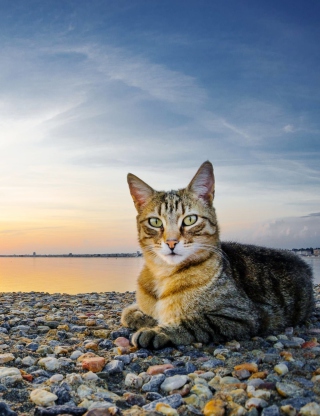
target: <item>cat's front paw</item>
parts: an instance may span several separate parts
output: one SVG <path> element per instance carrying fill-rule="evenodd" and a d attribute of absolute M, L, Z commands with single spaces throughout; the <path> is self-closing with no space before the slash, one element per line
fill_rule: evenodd
<path fill-rule="evenodd" d="M 134 329 L 138 329 L 144 327 L 152 327 L 156 325 L 157 321 L 153 318 L 150 316 L 145 314 L 139 309 L 137 304 L 134 304 L 124 309 L 122 313 L 121 320 L 122 325 Z"/>
<path fill-rule="evenodd" d="M 157 349 L 160 349 L 167 345 L 171 341 L 168 335 L 164 333 L 162 327 L 156 327 L 154 328 L 142 328 L 133 335 L 132 339 L 132 343 L 137 347 Z"/>

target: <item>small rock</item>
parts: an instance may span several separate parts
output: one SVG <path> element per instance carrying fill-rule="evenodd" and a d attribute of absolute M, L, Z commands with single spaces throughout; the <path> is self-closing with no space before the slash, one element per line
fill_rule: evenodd
<path fill-rule="evenodd" d="M 0 415 L 3 416 L 18 416 L 18 414 L 10 409 L 10 407 L 4 402 L 0 402 Z"/>
<path fill-rule="evenodd" d="M 266 407 L 268 405 L 266 401 L 262 399 L 256 398 L 253 397 L 253 398 L 248 399 L 245 404 L 245 407 L 248 409 L 254 408 L 258 408 L 260 409 Z"/>
<path fill-rule="evenodd" d="M 289 371 L 287 366 L 283 363 L 281 363 L 277 364 L 274 368 L 274 371 L 280 375 L 282 376 L 288 373 Z"/>
<path fill-rule="evenodd" d="M 142 391 L 147 392 L 157 392 L 160 386 L 163 382 L 165 379 L 165 375 L 163 374 L 158 374 L 153 376 L 152 376 L 149 382 L 148 382 L 142 386 Z"/>
<path fill-rule="evenodd" d="M 172 364 L 164 364 L 160 365 L 156 365 L 148 367 L 147 372 L 147 374 L 151 375 L 155 375 L 164 373 L 165 370 L 170 369 L 174 367 Z"/>
<path fill-rule="evenodd" d="M 156 412 L 159 412 L 163 414 L 163 415 L 172 416 L 179 416 L 178 412 L 169 405 L 164 403 L 158 403 L 155 408 Z"/>
<path fill-rule="evenodd" d="M 81 364 L 82 364 L 82 368 L 89 371 L 94 372 L 94 373 L 101 372 L 102 370 L 105 366 L 105 359 L 102 357 L 97 356 L 93 357 L 90 357 L 83 360 Z"/>
<path fill-rule="evenodd" d="M 173 408 L 177 408 L 183 404 L 181 395 L 177 394 L 176 394 L 171 395 L 166 397 L 163 397 L 148 404 L 143 406 L 142 408 L 147 411 L 151 411 L 155 409 L 158 403 L 162 403 L 167 404 Z M 153 376 L 156 377 L 158 376 Z"/>
<path fill-rule="evenodd" d="M 30 394 L 30 400 L 36 404 L 42 406 L 50 406 L 54 404 L 54 402 L 59 398 L 54 394 L 49 392 L 43 389 L 34 389 Z"/>
<path fill-rule="evenodd" d="M 244 364 L 236 365 L 234 368 L 235 371 L 244 370 L 246 370 L 250 372 L 250 373 L 254 373 L 258 372 L 258 367 L 256 363 L 242 363 Z"/>
<path fill-rule="evenodd" d="M 118 360 L 112 360 L 104 367 L 103 372 L 110 374 L 118 373 L 123 371 L 124 364 L 122 361 Z"/>
<path fill-rule="evenodd" d="M 7 353 L 3 354 L 0 354 L 0 364 L 3 364 L 11 361 L 15 359 L 14 355 L 11 353 Z"/>
<path fill-rule="evenodd" d="M 276 384 L 276 388 L 279 394 L 284 397 L 294 397 L 301 396 L 303 392 L 301 388 L 299 388 L 293 384 L 280 382 L 277 382 Z"/>
<path fill-rule="evenodd" d="M 205 406 L 203 410 L 203 414 L 206 416 L 223 416 L 225 413 L 225 408 L 226 404 L 223 400 L 217 399 L 216 399 L 208 402 Z"/>
<path fill-rule="evenodd" d="M 60 363 L 57 358 L 51 357 L 46 357 L 44 358 L 43 358 L 38 361 L 38 365 L 42 366 L 46 368 L 46 370 L 52 371 L 56 370 L 60 368 Z"/>
<path fill-rule="evenodd" d="M 59 406 L 54 406 L 45 408 L 41 407 L 38 407 L 35 409 L 34 416 L 52 416 L 65 415 L 80 416 L 84 415 L 87 411 L 87 409 L 86 408 L 67 406 L 69 405 L 57 405 Z"/>
<path fill-rule="evenodd" d="M 166 378 L 163 382 L 160 387 L 162 391 L 168 392 L 178 389 L 186 384 L 187 381 L 189 380 L 187 376 L 185 375 L 174 375 L 174 376 Z"/>
<path fill-rule="evenodd" d="M 119 347 L 129 347 L 130 345 L 130 343 L 128 339 L 124 337 L 118 337 L 114 342 L 115 345 Z"/>
<path fill-rule="evenodd" d="M 299 414 L 305 416 L 320 416 L 320 408 L 319 404 L 315 403 L 316 402 L 311 402 L 301 408 Z"/>
<path fill-rule="evenodd" d="M 143 383 L 143 381 L 142 377 L 135 375 L 137 374 L 132 373 L 128 373 L 126 376 L 125 380 L 125 384 L 127 387 L 131 387 L 136 389 L 140 389 Z"/>

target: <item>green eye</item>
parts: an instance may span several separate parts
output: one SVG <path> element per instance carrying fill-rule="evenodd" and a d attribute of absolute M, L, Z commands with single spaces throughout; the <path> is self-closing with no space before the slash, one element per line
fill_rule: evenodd
<path fill-rule="evenodd" d="M 198 217 L 195 215 L 191 215 L 186 217 L 185 217 L 183 221 L 183 225 L 188 226 L 192 225 L 196 222 Z"/>
<path fill-rule="evenodd" d="M 151 219 L 150 217 L 148 221 L 150 225 L 156 228 L 160 228 L 161 227 L 163 223 L 162 222 L 159 218 L 153 217 Z"/>

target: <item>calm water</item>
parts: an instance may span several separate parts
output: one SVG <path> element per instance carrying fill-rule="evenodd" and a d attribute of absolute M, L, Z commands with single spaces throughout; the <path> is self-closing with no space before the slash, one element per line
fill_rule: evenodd
<path fill-rule="evenodd" d="M 0 292 L 23 291 L 21 292 L 36 291 L 54 293 L 58 292 L 71 294 L 91 292 L 96 292 L 115 291 L 122 292 L 135 290 L 136 285 L 136 281 L 143 264 L 143 258 L 138 258 L 0 258 Z"/>
<path fill-rule="evenodd" d="M 54 293 L 58 292 L 71 294 L 91 292 L 96 292 L 115 291 L 122 292 L 135 290 L 137 277 L 143 265 L 143 258 L 33 258 L 0 258 L 0 292 L 23 291 L 21 292 L 36 291 Z M 320 258 L 304 258 L 305 261 L 313 267 L 315 279 L 315 283 L 320 283 Z"/>
<path fill-rule="evenodd" d="M 319 256 L 317 257 L 303 257 L 304 260 L 312 267 L 314 274 L 314 283 L 316 283 L 320 284 L 320 258 Z"/>

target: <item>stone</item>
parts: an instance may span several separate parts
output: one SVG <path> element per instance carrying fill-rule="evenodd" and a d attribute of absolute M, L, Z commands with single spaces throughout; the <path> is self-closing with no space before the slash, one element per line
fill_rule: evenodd
<path fill-rule="evenodd" d="M 54 403 L 58 398 L 56 395 L 43 389 L 36 389 L 30 392 L 30 400 L 36 404 L 42 406 L 50 406 L 54 404 Z"/>
<path fill-rule="evenodd" d="M 57 358 L 53 357 L 47 357 L 43 358 L 38 361 L 38 365 L 42 366 L 47 370 L 52 371 L 56 370 L 60 368 L 60 363 Z"/>
<path fill-rule="evenodd" d="M 57 396 L 56 404 L 58 405 L 62 405 L 70 401 L 72 398 L 67 388 L 62 386 L 56 386 L 52 388 L 51 392 Z"/>
<path fill-rule="evenodd" d="M 87 342 L 84 347 L 87 350 L 92 350 L 97 351 L 99 348 L 98 344 L 92 341 L 93 342 Z"/>
<path fill-rule="evenodd" d="M 223 416 L 225 413 L 225 408 L 226 404 L 223 400 L 217 399 L 215 399 L 210 401 L 204 406 L 203 412 L 204 416 Z"/>
<path fill-rule="evenodd" d="M 61 374 L 57 374 L 53 375 L 52 377 L 50 377 L 49 381 L 52 383 L 58 383 L 63 380 L 64 376 Z"/>
<path fill-rule="evenodd" d="M 110 409 L 110 407 L 108 408 L 94 408 L 88 411 L 85 415 L 86 416 L 110 416 L 116 414 L 113 412 L 111 413 L 109 409 Z"/>
<path fill-rule="evenodd" d="M 22 376 L 18 368 L 12 367 L 0 367 L 0 382 L 4 384 L 5 385 L 9 385 L 14 384 L 22 380 Z"/>
<path fill-rule="evenodd" d="M 114 342 L 115 345 L 119 347 L 128 347 L 130 346 L 130 342 L 127 338 L 123 337 L 118 337 Z"/>
<path fill-rule="evenodd" d="M 220 384 L 229 384 L 240 383 L 240 380 L 234 377 L 227 376 L 220 378 Z"/>
<path fill-rule="evenodd" d="M 288 373 L 289 371 L 287 365 L 284 364 L 284 363 L 280 363 L 275 366 L 274 367 L 274 371 L 278 374 L 282 376 Z"/>
<path fill-rule="evenodd" d="M 256 408 L 260 409 L 266 407 L 267 407 L 268 403 L 265 400 L 253 397 L 253 398 L 248 399 L 245 404 L 245 406 L 247 409 Z"/>
<path fill-rule="evenodd" d="M 28 356 L 24 357 L 21 361 L 22 365 L 29 367 L 35 364 L 36 360 L 35 358 L 34 360 L 34 358 L 30 356 Z"/>
<path fill-rule="evenodd" d="M 35 409 L 34 416 L 57 416 L 66 414 L 67 415 L 77 416 L 81 416 L 85 414 L 87 412 L 87 408 L 69 406 L 67 405 L 56 405 L 58 406 L 46 407 L 48 408 L 38 407 Z"/>
<path fill-rule="evenodd" d="M 316 402 L 312 402 L 307 404 L 300 409 L 299 415 L 306 416 L 320 416 L 320 406 Z"/>
<path fill-rule="evenodd" d="M 190 393 L 202 398 L 203 399 L 207 400 L 206 401 L 211 399 L 213 395 L 209 387 L 205 385 L 197 384 L 196 384 L 191 388 Z"/>
<path fill-rule="evenodd" d="M 122 361 L 118 360 L 112 360 L 106 365 L 103 371 L 109 374 L 119 373 L 123 371 L 124 364 Z"/>
<path fill-rule="evenodd" d="M 248 370 L 244 369 L 240 369 L 242 370 L 238 370 L 233 373 L 234 377 L 235 377 L 240 380 L 248 379 L 251 375 L 251 374 Z"/>
<path fill-rule="evenodd" d="M 70 355 L 70 359 L 75 360 L 76 360 L 84 353 L 78 350 L 75 351 L 71 353 L 73 354 Z"/>
<path fill-rule="evenodd" d="M 153 376 L 152 376 L 149 382 L 148 382 L 142 386 L 142 391 L 145 392 L 157 392 L 160 386 L 163 382 L 165 379 L 165 375 L 163 374 L 158 374 Z"/>
<path fill-rule="evenodd" d="M 56 346 L 54 349 L 54 354 L 57 355 L 64 355 L 68 354 L 69 351 L 67 347 L 61 346 Z"/>
<path fill-rule="evenodd" d="M 94 373 L 101 372 L 102 370 L 105 366 L 105 361 L 104 357 L 95 356 L 93 357 L 89 357 L 84 359 L 81 363 L 83 369 L 86 370 L 90 371 Z"/>
<path fill-rule="evenodd" d="M 250 373 L 254 373 L 258 372 L 258 365 L 255 363 L 242 363 L 244 364 L 236 365 L 234 368 L 235 371 L 244 370 L 246 370 L 250 372 Z"/>
<path fill-rule="evenodd" d="M 299 411 L 301 407 L 302 407 L 311 402 L 312 401 L 310 398 L 304 397 L 295 397 L 297 398 L 293 398 L 282 400 L 281 403 L 282 407 L 285 406 L 290 406 L 294 408 Z"/>
<path fill-rule="evenodd" d="M 146 404 L 146 400 L 145 399 L 142 395 L 138 394 L 130 393 L 125 393 L 123 396 L 126 401 L 130 406 L 134 406 L 136 405 L 140 407 L 141 407 Z"/>
<path fill-rule="evenodd" d="M 148 367 L 147 372 L 147 374 L 151 375 L 155 375 L 159 374 L 164 373 L 164 371 L 175 367 L 171 364 L 162 364 L 160 365 L 155 365 Z"/>
<path fill-rule="evenodd" d="M 277 382 L 276 385 L 276 389 L 281 396 L 286 397 L 294 397 L 301 396 L 303 392 L 301 388 L 299 388 L 295 385 L 290 383 Z"/>
<path fill-rule="evenodd" d="M 178 412 L 170 406 L 168 404 L 162 403 L 157 403 L 156 408 L 155 407 L 156 412 L 159 412 L 164 415 L 171 416 L 179 416 Z"/>
<path fill-rule="evenodd" d="M 135 375 L 137 374 L 132 373 L 128 373 L 126 376 L 125 381 L 125 386 L 130 387 L 137 389 L 139 389 L 142 387 L 143 381 L 142 377 Z"/>
<path fill-rule="evenodd" d="M 174 376 L 166 378 L 163 382 L 160 387 L 162 391 L 168 392 L 178 389 L 185 385 L 189 379 L 188 378 L 186 375 L 174 375 Z"/>
<path fill-rule="evenodd" d="M 86 385 L 82 384 L 77 388 L 77 393 L 80 398 L 82 399 L 90 395 L 94 391 L 91 388 Z"/>
<path fill-rule="evenodd" d="M 167 404 L 173 408 L 177 408 L 182 405 L 183 401 L 181 395 L 177 394 L 174 394 L 169 396 L 163 397 L 148 404 L 143 406 L 142 408 L 147 411 L 150 411 L 155 410 L 158 403 L 162 403 Z"/>
<path fill-rule="evenodd" d="M 201 364 L 201 369 L 208 370 L 224 365 L 224 362 L 222 360 L 216 359 L 211 359 Z"/>
<path fill-rule="evenodd" d="M 7 353 L 3 354 L 0 354 L 0 364 L 3 364 L 11 361 L 15 359 L 15 356 L 11 353 Z"/>
<path fill-rule="evenodd" d="M 279 416 L 280 414 L 278 406 L 274 405 L 267 407 L 265 407 L 262 411 L 262 416 Z"/>
<path fill-rule="evenodd" d="M 146 395 L 146 400 L 151 401 L 157 400 L 163 397 L 162 395 L 156 392 L 147 392 Z"/>
<path fill-rule="evenodd" d="M 94 382 L 100 379 L 99 378 L 94 372 L 90 371 L 89 371 L 86 373 L 82 374 L 82 379 L 87 382 Z"/>
<path fill-rule="evenodd" d="M 0 415 L 3 416 L 18 416 L 18 414 L 10 409 L 10 407 L 4 402 L 0 402 Z"/>

